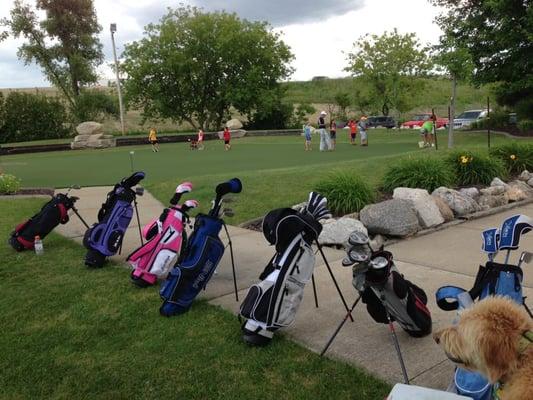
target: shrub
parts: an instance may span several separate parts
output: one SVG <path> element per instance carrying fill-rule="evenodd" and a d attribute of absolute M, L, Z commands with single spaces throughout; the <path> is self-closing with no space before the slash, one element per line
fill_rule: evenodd
<path fill-rule="evenodd" d="M 458 186 L 477 185 L 488 185 L 496 177 L 504 178 L 506 175 L 505 167 L 502 161 L 497 158 L 482 153 L 463 150 L 456 150 L 449 153 L 446 157 L 446 162 L 453 170 L 456 176 L 456 182 Z"/>
<path fill-rule="evenodd" d="M 533 120 L 525 119 L 527 120 L 523 120 L 519 121 L 517 125 L 519 130 L 522 132 L 526 132 L 533 131 Z"/>
<path fill-rule="evenodd" d="M 494 147 L 490 149 L 490 155 L 499 159 L 505 164 L 509 173 L 514 175 L 519 174 L 526 169 L 533 172 L 533 144 L 529 143 L 510 142 L 510 143 Z"/>
<path fill-rule="evenodd" d="M 93 121 L 102 121 L 107 116 L 119 117 L 119 110 L 118 99 L 108 93 L 101 91 L 84 91 L 77 98 L 75 108 L 71 111 L 76 122 Z"/>
<path fill-rule="evenodd" d="M 510 117 L 509 112 L 505 110 L 500 108 L 490 112 L 490 118 L 485 118 L 478 121 L 474 121 L 470 126 L 470 129 L 487 129 L 490 123 L 490 129 L 510 127 Z"/>
<path fill-rule="evenodd" d="M 0 194 L 11 194 L 15 193 L 19 190 L 21 185 L 21 181 L 19 179 L 12 175 L 8 174 L 0 174 Z"/>
<path fill-rule="evenodd" d="M 64 124 L 67 122 L 67 114 L 63 104 L 57 97 L 47 97 L 41 94 L 34 94 L 15 92 L 10 92 L 1 106 L 3 123 L 0 127 L 0 143 L 17 142 L 35 140 L 67 137 L 69 132 Z"/>
<path fill-rule="evenodd" d="M 440 158 L 426 156 L 424 157 L 419 157 L 402 159 L 388 168 L 382 180 L 382 188 L 387 192 L 392 193 L 396 187 L 404 187 L 425 189 L 430 193 L 437 188 L 441 186 L 449 186 L 454 185 L 455 177 L 452 169 Z"/>
<path fill-rule="evenodd" d="M 316 185 L 315 190 L 327 197 L 329 209 L 334 213 L 340 215 L 359 211 L 365 206 L 373 202 L 375 198 L 374 189 L 361 178 L 357 175 L 343 171 L 334 171 Z"/>

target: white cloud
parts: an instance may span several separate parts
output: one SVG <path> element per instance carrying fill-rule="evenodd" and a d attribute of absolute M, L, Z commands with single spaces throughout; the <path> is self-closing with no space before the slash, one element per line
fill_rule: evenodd
<path fill-rule="evenodd" d="M 263 0 L 190 0 L 193 4 L 202 6 L 208 10 L 224 8 L 230 11 L 235 11 L 243 17 L 251 19 L 267 19 L 275 26 L 277 31 L 283 31 L 283 39 L 291 48 L 296 57 L 293 65 L 296 70 L 291 80 L 306 80 L 318 75 L 334 77 L 347 75 L 343 70 L 346 65 L 346 57 L 343 52 L 351 51 L 353 42 L 359 37 L 367 33 L 381 34 L 385 30 L 391 30 L 396 26 L 400 32 L 415 32 L 422 42 L 437 42 L 440 31 L 433 21 L 438 12 L 427 0 L 330 0 L 323 1 L 297 0 L 271 0 L 267 2 Z M 118 28 L 115 35 L 119 55 L 124 48 L 124 44 L 141 38 L 144 26 L 151 22 L 157 22 L 169 6 L 177 6 L 178 2 L 174 0 L 94 0 L 99 22 L 104 27 L 100 36 L 107 62 L 98 70 L 103 78 L 113 78 L 113 73 L 109 65 L 113 62 L 109 24 L 115 22 Z M 24 87 L 47 86 L 39 68 L 35 66 L 24 66 L 23 62 L 17 59 L 16 52 L 20 42 L 10 39 L 0 44 L 0 87 Z M 14 0 L 1 0 L 0 17 L 8 16 Z M 26 0 L 31 4 L 35 0 Z"/>

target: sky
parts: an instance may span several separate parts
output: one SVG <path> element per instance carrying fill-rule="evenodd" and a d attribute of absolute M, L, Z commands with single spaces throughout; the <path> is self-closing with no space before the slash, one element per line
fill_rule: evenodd
<path fill-rule="evenodd" d="M 346 53 L 352 51 L 354 41 L 366 34 L 379 34 L 397 28 L 400 33 L 415 32 L 422 43 L 436 44 L 441 33 L 434 21 L 439 10 L 431 5 L 428 0 L 180 0 L 94 0 L 98 20 L 103 29 L 100 35 L 106 60 L 98 71 L 102 81 L 115 77 L 109 66 L 113 59 L 109 27 L 110 23 L 117 23 L 116 42 L 118 55 L 122 52 L 125 44 L 142 38 L 143 27 L 152 22 L 157 22 L 166 11 L 167 7 L 177 7 L 180 2 L 201 7 L 207 11 L 220 10 L 235 12 L 241 17 L 251 20 L 267 20 L 275 31 L 282 33 L 282 40 L 289 45 L 296 58 L 292 64 L 295 71 L 289 80 L 309 80 L 315 76 L 341 77 L 348 75 L 344 70 L 347 64 Z M 0 88 L 49 87 L 38 65 L 26 65 L 17 58 L 17 49 L 23 41 L 10 38 L 0 44 Z M 9 16 L 14 0 L 0 0 L 0 18 Z M 35 0 L 24 0 L 29 4 L 35 4 Z"/>

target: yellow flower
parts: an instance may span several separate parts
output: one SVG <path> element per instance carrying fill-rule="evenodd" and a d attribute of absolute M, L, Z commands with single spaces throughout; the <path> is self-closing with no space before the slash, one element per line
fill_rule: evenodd
<path fill-rule="evenodd" d="M 464 164 L 468 163 L 469 160 L 467 156 L 461 156 L 460 160 L 462 164 Z"/>
<path fill-rule="evenodd" d="M 515 156 L 517 155 L 511 154 L 510 156 L 511 160 L 516 160 L 517 157 Z"/>

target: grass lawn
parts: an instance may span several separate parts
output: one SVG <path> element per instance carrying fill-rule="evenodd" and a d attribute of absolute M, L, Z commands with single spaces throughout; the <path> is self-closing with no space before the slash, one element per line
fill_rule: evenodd
<path fill-rule="evenodd" d="M 414 130 L 400 131 L 372 130 L 369 135 L 370 147 L 350 146 L 345 131 L 341 131 L 337 151 L 322 153 L 318 151 L 318 137 L 313 138 L 313 152 L 303 152 L 303 139 L 297 136 L 281 137 L 253 137 L 233 140 L 233 149 L 226 153 L 221 142 L 207 141 L 205 151 L 190 151 L 187 143 L 163 144 L 159 153 L 153 153 L 149 145 L 99 150 L 27 154 L 0 157 L 0 168 L 21 178 L 24 186 L 29 187 L 43 186 L 64 187 L 74 184 L 85 185 L 112 185 L 130 172 L 130 150 L 135 152 L 135 169 L 146 171 L 147 177 L 143 184 L 163 203 L 167 202 L 179 182 L 189 180 L 196 186 L 189 198 L 197 198 L 203 206 L 201 210 L 206 211 L 217 183 L 236 176 L 243 181 L 243 191 L 234 205 L 235 215 L 228 223 L 236 223 L 260 216 L 272 208 L 294 204 L 305 200 L 308 193 L 319 180 L 335 169 L 352 170 L 364 177 L 372 184 L 377 184 L 387 166 L 394 162 L 398 157 L 424 153 L 441 155 L 445 150 L 418 149 L 418 132 Z M 484 149 L 486 145 L 485 133 L 456 133 L 456 144 L 460 147 Z M 493 145 L 513 140 L 502 135 L 493 135 L 492 140 Z M 439 131 L 441 148 L 445 148 L 446 134 Z"/>
<path fill-rule="evenodd" d="M 38 257 L 33 252 L 15 253 L 5 242 L 10 230 L 40 207 L 43 199 L 0 200 L 0 237 L 4 238 L 0 247 L 2 266 L 0 270 L 0 355 L 0 399 L 56 398 L 155 399 L 320 399 L 383 399 L 390 389 L 388 385 L 346 364 L 323 358 L 278 335 L 269 348 L 249 348 L 240 340 L 240 326 L 235 316 L 205 302 L 197 302 L 188 314 L 175 318 L 161 318 L 158 313 L 160 302 L 156 287 L 140 291 L 129 283 L 129 274 L 126 269 L 113 265 L 100 270 L 87 270 L 82 264 L 84 249 L 74 242 L 53 234 L 45 239 L 45 255 Z"/>

